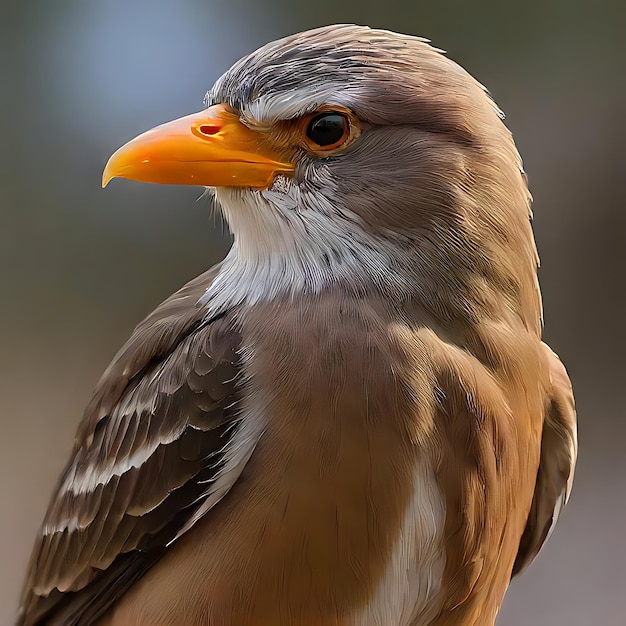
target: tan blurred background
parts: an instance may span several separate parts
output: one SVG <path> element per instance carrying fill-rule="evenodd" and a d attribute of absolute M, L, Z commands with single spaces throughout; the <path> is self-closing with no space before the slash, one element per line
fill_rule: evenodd
<path fill-rule="evenodd" d="M 505 112 L 525 161 L 535 199 L 535 230 L 541 254 L 547 340 L 566 362 L 575 386 L 580 420 L 580 458 L 572 501 L 559 526 L 538 559 L 508 592 L 498 625 L 606 626 L 626 624 L 623 607 L 626 590 L 626 425 L 624 407 L 626 213 L 624 205 L 625 176 L 626 48 L 624 42 L 625 2 L 530 1 L 381 1 L 161 0 L 0 0 L 0 506 L 0 625 L 10 625 L 31 544 L 52 486 L 70 449 L 75 428 L 97 378 L 136 323 L 168 294 L 223 256 L 229 241 L 197 188 L 169 188 L 116 181 L 105 191 L 100 190 L 100 175 L 107 158 L 123 141 L 156 124 L 201 108 L 204 91 L 233 61 L 265 42 L 298 30 L 334 22 L 357 22 L 429 37 L 488 86 Z"/>

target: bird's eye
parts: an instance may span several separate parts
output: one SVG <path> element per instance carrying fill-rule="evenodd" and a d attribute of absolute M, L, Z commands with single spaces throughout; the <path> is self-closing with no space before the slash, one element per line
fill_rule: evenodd
<path fill-rule="evenodd" d="M 336 112 L 329 111 L 317 115 L 310 120 L 306 130 L 306 136 L 310 143 L 312 148 L 316 149 L 331 150 L 342 145 L 350 135 L 350 127 L 348 118 L 344 114 Z"/>

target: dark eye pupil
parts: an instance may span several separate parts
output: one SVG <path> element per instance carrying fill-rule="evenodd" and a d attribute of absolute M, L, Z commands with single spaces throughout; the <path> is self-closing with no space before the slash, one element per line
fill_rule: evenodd
<path fill-rule="evenodd" d="M 328 146 L 340 142 L 344 136 L 347 122 L 343 115 L 336 113 L 324 113 L 312 119 L 307 130 L 307 137 L 316 144 L 323 147 Z"/>

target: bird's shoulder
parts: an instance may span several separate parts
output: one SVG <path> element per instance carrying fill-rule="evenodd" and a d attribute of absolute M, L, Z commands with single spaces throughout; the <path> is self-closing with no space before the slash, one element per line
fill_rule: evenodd
<path fill-rule="evenodd" d="M 166 547 L 191 525 L 201 509 L 205 512 L 229 490 L 248 458 L 229 454 L 229 447 L 237 435 L 239 423 L 235 416 L 239 394 L 239 336 L 229 312 L 209 320 L 198 301 L 217 275 L 217 268 L 212 268 L 176 292 L 140 323 L 102 376 L 79 426 L 72 455 L 57 485 L 35 544 L 21 602 L 18 624 L 91 624 L 160 557 Z"/>

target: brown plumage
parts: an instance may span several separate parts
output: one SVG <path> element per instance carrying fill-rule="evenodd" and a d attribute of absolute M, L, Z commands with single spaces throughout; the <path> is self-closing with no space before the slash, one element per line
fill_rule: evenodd
<path fill-rule="evenodd" d="M 121 624 L 482 626 L 493 624 L 510 578 L 535 557 L 569 495 L 576 452 L 575 412 L 569 379 L 557 356 L 541 341 L 541 302 L 536 273 L 537 257 L 530 222 L 530 200 L 518 153 L 495 105 L 474 78 L 420 39 L 360 27 L 334 25 L 272 43 L 235 64 L 206 96 L 209 109 L 139 137 L 112 157 L 104 176 L 210 186 L 234 234 L 234 245 L 226 260 L 176 293 L 140 324 L 101 379 L 79 430 L 73 454 L 50 505 L 34 551 L 22 599 L 18 624 Z"/>

